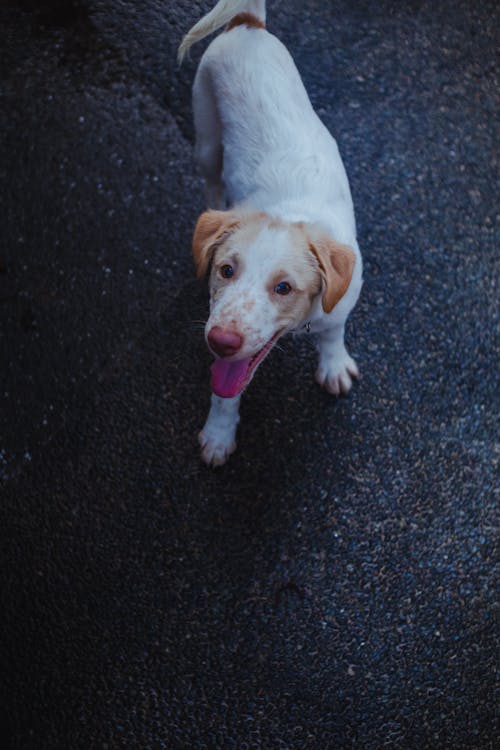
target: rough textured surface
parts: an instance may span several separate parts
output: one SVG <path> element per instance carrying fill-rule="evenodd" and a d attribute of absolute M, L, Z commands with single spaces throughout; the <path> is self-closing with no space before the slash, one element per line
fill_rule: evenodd
<path fill-rule="evenodd" d="M 495 2 L 270 1 L 268 25 L 290 47 L 319 113 L 338 139 L 352 185 L 366 267 L 365 289 L 349 330 L 350 346 L 362 369 L 362 379 L 349 400 L 336 402 L 314 386 L 312 346 L 306 339 L 287 342 L 263 364 L 244 400 L 238 452 L 222 471 L 210 472 L 199 461 L 196 437 L 208 404 L 209 360 L 200 334 L 207 294 L 195 281 L 189 251 L 191 230 L 203 197 L 193 168 L 189 100 L 195 61 L 178 71 L 174 53 L 181 35 L 210 3 L 98 0 L 67 3 L 46 0 L 2 3 L 1 138 L 0 174 L 3 226 L 0 257 L 1 393 L 0 423 L 3 719 L 11 749 L 108 748 L 319 750 L 346 748 L 488 750 L 495 739 L 494 507 L 498 353 L 495 347 L 495 153 Z"/>

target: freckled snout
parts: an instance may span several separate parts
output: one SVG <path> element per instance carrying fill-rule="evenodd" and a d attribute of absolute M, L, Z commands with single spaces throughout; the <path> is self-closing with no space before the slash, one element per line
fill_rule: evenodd
<path fill-rule="evenodd" d="M 214 326 L 209 330 L 207 337 L 208 343 L 213 352 L 221 357 L 228 357 L 234 355 L 241 349 L 244 340 L 242 335 L 236 331 L 223 328 L 220 326 Z"/>

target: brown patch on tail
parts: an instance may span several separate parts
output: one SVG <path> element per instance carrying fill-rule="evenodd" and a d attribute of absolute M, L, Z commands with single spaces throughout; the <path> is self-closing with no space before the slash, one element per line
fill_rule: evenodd
<path fill-rule="evenodd" d="M 225 31 L 227 32 L 240 25 L 245 25 L 249 28 L 258 28 L 265 29 L 265 24 L 263 21 L 253 14 L 248 12 L 243 12 L 234 16 L 231 20 L 227 26 Z"/>

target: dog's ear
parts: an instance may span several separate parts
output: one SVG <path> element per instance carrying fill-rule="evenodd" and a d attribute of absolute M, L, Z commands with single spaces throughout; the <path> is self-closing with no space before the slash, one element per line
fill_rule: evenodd
<path fill-rule="evenodd" d="M 194 259 L 197 269 L 197 277 L 202 278 L 206 273 L 211 260 L 216 249 L 220 244 L 240 223 L 235 211 L 223 211 L 209 210 L 200 215 L 195 227 L 192 246 Z"/>
<path fill-rule="evenodd" d="M 355 254 L 351 247 L 337 242 L 326 235 L 313 235 L 309 239 L 309 248 L 316 258 L 318 262 L 323 282 L 322 306 L 325 313 L 330 313 L 346 292 L 351 280 L 355 263 Z"/>

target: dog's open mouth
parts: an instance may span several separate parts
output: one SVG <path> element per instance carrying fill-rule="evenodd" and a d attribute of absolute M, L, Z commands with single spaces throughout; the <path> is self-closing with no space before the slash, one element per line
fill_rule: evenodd
<path fill-rule="evenodd" d="M 282 332 L 278 331 L 254 356 L 238 360 L 229 360 L 222 358 L 216 359 L 210 368 L 212 377 L 211 382 L 212 391 L 217 395 L 223 398 L 231 398 L 236 396 L 241 393 L 251 380 L 257 367 L 264 359 L 273 347 Z"/>

